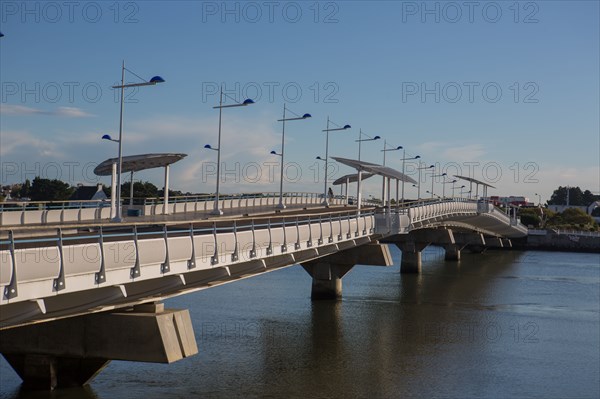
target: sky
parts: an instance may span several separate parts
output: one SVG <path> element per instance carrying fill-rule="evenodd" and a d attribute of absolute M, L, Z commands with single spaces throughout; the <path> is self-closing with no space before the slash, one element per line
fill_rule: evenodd
<path fill-rule="evenodd" d="M 380 136 L 381 140 L 361 142 L 361 160 L 382 164 L 384 147 L 404 149 L 386 152 L 386 165 L 401 170 L 403 158 L 421 157 L 421 166 L 436 165 L 436 173 L 470 176 L 495 186 L 488 194 L 526 196 L 533 202 L 548 200 L 557 186 L 578 186 L 600 194 L 600 42 L 598 1 L 289 1 L 95 1 L 1 1 L 0 9 L 0 84 L 0 184 L 7 185 L 36 177 L 57 178 L 73 184 L 110 184 L 110 178 L 93 175 L 94 166 L 117 155 L 117 144 L 100 138 L 105 134 L 119 137 L 119 92 L 110 88 L 120 82 L 122 61 L 126 65 L 125 83 L 137 83 L 159 74 L 166 83 L 126 90 L 124 101 L 123 153 L 127 155 L 150 153 L 184 153 L 188 156 L 171 167 L 170 189 L 206 193 L 215 192 L 217 152 L 204 149 L 205 143 L 217 147 L 220 86 L 227 95 L 225 105 L 251 98 L 255 105 L 222 109 L 222 192 L 278 192 L 280 157 L 269 153 L 281 150 L 283 108 L 286 103 L 288 117 L 310 113 L 313 118 L 285 123 L 284 191 L 324 192 L 324 163 L 314 158 L 325 155 L 325 129 L 349 124 L 353 128 L 329 133 L 329 156 L 358 158 L 358 137 Z M 163 187 L 163 170 L 157 169 L 137 173 L 134 178 Z M 365 194 L 380 197 L 381 178 L 364 181 Z M 327 172 L 331 181 L 354 170 L 332 162 Z M 405 173 L 417 180 L 417 161 L 406 160 Z M 431 175 L 421 174 L 421 196 L 431 188 Z M 437 179 L 434 188 L 436 195 L 451 188 Z M 416 187 L 406 186 L 406 197 L 416 197 Z"/>

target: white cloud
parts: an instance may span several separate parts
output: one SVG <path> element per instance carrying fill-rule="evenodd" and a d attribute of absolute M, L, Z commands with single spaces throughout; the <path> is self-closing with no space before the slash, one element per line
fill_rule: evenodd
<path fill-rule="evenodd" d="M 50 111 L 19 105 L 3 104 L 0 108 L 0 114 L 10 116 L 20 116 L 27 115 L 32 116 L 36 115 L 43 116 L 54 116 L 70 118 L 75 118 L 92 117 L 93 115 L 86 112 L 79 108 L 73 107 L 59 107 L 56 109 Z"/>

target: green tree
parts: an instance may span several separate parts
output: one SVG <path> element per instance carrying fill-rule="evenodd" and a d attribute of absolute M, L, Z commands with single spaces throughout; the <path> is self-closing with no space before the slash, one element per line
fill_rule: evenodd
<path fill-rule="evenodd" d="M 579 187 L 565 187 L 559 186 L 559 188 L 554 191 L 548 204 L 553 205 L 565 205 L 567 202 L 567 192 L 569 195 L 569 205 L 582 206 L 587 206 L 593 202 L 600 199 L 600 196 L 595 195 L 590 191 L 586 189 L 584 193 Z"/>
<path fill-rule="evenodd" d="M 20 198 L 28 197 L 30 196 L 31 188 L 31 183 L 29 179 L 26 179 L 25 183 L 22 185 L 20 190 L 19 193 Z"/>
<path fill-rule="evenodd" d="M 54 201 L 67 200 L 75 190 L 69 184 L 53 178 L 53 180 L 36 177 L 33 181 L 30 188 L 29 195 L 32 201 Z"/>

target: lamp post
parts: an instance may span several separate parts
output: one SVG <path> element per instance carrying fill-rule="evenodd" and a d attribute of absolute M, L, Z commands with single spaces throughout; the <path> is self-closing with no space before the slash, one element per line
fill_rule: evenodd
<path fill-rule="evenodd" d="M 118 142 L 118 162 L 116 202 L 116 209 L 115 216 L 112 220 L 119 223 L 122 219 L 120 202 L 121 204 L 121 191 L 122 159 L 123 131 L 123 121 L 124 99 L 124 89 L 133 87 L 150 86 L 165 82 L 163 78 L 159 76 L 155 76 L 150 79 L 151 80 L 140 83 L 125 84 L 124 81 L 125 70 L 126 70 L 140 79 L 145 80 L 130 70 L 125 68 L 124 60 L 122 63 L 122 74 L 121 85 L 111 86 L 115 89 L 121 89 L 120 108 L 119 139 L 114 141 Z"/>
<path fill-rule="evenodd" d="M 286 111 L 288 111 L 284 102 L 283 115 L 282 119 L 279 119 L 278 122 L 282 122 L 282 138 L 281 153 L 277 153 L 276 151 L 271 151 L 271 154 L 281 156 L 280 184 L 279 203 L 275 208 L 282 209 L 286 208 L 283 202 L 283 186 L 284 164 L 284 158 L 285 136 L 285 122 L 288 121 L 301 120 L 311 118 L 311 115 L 307 113 L 300 117 L 301 116 L 296 115 L 296 117 L 290 118 L 286 118 Z"/>
<path fill-rule="evenodd" d="M 457 180 L 455 179 L 451 181 L 447 181 L 443 180 L 442 183 L 442 187 L 443 191 L 442 198 L 446 198 L 445 195 L 445 185 L 448 184 L 453 184 L 457 182 Z"/>
<path fill-rule="evenodd" d="M 381 137 L 377 135 L 373 137 L 367 135 L 362 133 L 362 129 L 360 129 L 358 139 L 354 141 L 358 143 L 358 160 L 360 163 L 361 157 L 361 145 L 363 141 L 372 141 L 379 140 Z M 357 207 L 360 211 L 361 204 L 361 200 L 362 196 L 361 194 L 362 172 L 362 168 L 357 169 Z M 348 191 L 348 182 L 346 185 L 346 191 Z M 348 196 L 346 192 L 346 200 L 348 203 Z M 363 135 L 368 138 L 363 139 L 362 137 Z"/>
<path fill-rule="evenodd" d="M 435 194 L 434 193 L 434 185 L 435 177 L 442 177 L 447 176 L 447 173 L 443 173 L 438 175 L 435 175 L 435 169 L 434 167 L 432 174 L 432 185 L 431 192 L 428 191 L 428 193 L 432 193 L 432 199 Z M 439 196 L 438 197 L 439 199 Z"/>
<path fill-rule="evenodd" d="M 321 132 L 326 132 L 326 142 L 325 165 L 324 188 L 324 199 L 323 204 L 327 207 L 329 206 L 328 197 L 327 183 L 328 177 L 328 141 L 330 131 L 337 131 L 346 130 L 351 128 L 351 126 L 347 124 L 342 127 L 333 128 L 329 128 L 330 122 L 331 122 L 328 115 L 327 120 L 327 128 Z"/>
<path fill-rule="evenodd" d="M 116 216 L 116 198 L 115 198 L 117 190 L 116 186 L 117 164 L 115 161 L 112 165 L 111 182 L 111 211 L 110 216 L 113 220 Z M 108 140 L 114 142 L 119 143 L 119 140 L 113 139 L 110 135 L 106 134 L 102 136 L 102 140 Z"/>
<path fill-rule="evenodd" d="M 361 159 L 361 146 L 362 142 L 367 141 L 372 141 L 379 140 L 381 137 L 377 135 L 373 137 L 371 137 L 363 133 L 361 129 L 359 131 L 359 135 L 357 140 L 354 141 L 358 143 L 358 161 L 362 160 Z M 368 137 L 364 139 L 363 139 L 362 136 Z"/>
<path fill-rule="evenodd" d="M 222 215 L 223 213 L 219 206 L 220 173 L 221 145 L 222 110 L 224 108 L 229 108 L 246 106 L 254 103 L 254 101 L 250 99 L 246 99 L 241 103 L 232 104 L 228 105 L 223 105 L 223 88 L 221 85 L 220 90 L 220 101 L 218 106 L 214 106 L 213 109 L 219 109 L 218 141 L 218 147 L 214 148 L 208 144 L 203 147 L 212 150 L 217 151 L 217 174 L 216 189 L 214 207 L 213 211 L 210 213 L 213 215 Z M 224 95 L 228 97 L 234 101 L 238 101 L 231 97 L 226 94 Z"/>
<path fill-rule="evenodd" d="M 432 164 L 432 165 L 425 167 L 419 167 L 417 168 L 419 172 L 419 177 L 418 194 L 418 198 L 420 201 L 420 194 L 421 176 L 421 171 L 425 169 L 430 169 L 435 168 L 435 165 Z M 420 165 L 420 162 L 419 163 Z"/>
<path fill-rule="evenodd" d="M 402 161 L 402 173 L 404 176 L 405 172 L 405 161 L 408 160 L 416 160 L 422 158 L 418 155 L 417 155 L 413 157 L 406 158 L 405 150 L 403 147 L 403 158 L 401 159 Z M 404 184 L 405 182 L 403 178 L 402 183 L 402 204 L 404 204 L 404 194 L 405 196 L 404 188 Z M 397 201 L 398 195 L 395 196 L 397 197 L 396 199 Z"/>
<path fill-rule="evenodd" d="M 463 185 L 459 187 L 455 187 L 455 185 L 453 182 L 452 189 L 452 197 L 456 196 L 455 195 L 455 190 L 458 189 L 459 191 L 459 197 L 461 192 L 461 190 L 467 186 Z"/>
<path fill-rule="evenodd" d="M 538 196 L 538 206 L 542 207 L 541 206 L 541 195 L 537 193 L 534 194 L 537 196 Z"/>
<path fill-rule="evenodd" d="M 382 165 L 385 166 L 386 164 L 386 153 L 389 151 L 397 151 L 404 148 L 401 146 L 394 147 L 390 148 L 387 148 L 387 141 L 384 141 L 384 146 L 381 152 L 383 152 L 383 161 Z M 382 203 L 384 207 L 386 202 L 386 200 L 385 202 L 386 186 L 386 178 L 384 175 L 383 179 L 382 188 Z"/>

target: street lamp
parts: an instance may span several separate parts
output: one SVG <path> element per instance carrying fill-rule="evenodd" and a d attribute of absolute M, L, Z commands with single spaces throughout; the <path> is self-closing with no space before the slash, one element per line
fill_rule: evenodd
<path fill-rule="evenodd" d="M 455 190 L 458 189 L 459 189 L 459 195 L 460 197 L 461 190 L 467 186 L 463 185 L 459 187 L 455 187 L 455 185 L 453 182 L 452 189 L 452 197 L 456 196 L 455 195 Z"/>
<path fill-rule="evenodd" d="M 223 88 L 221 85 L 220 90 L 220 101 L 218 106 L 214 106 L 213 109 L 219 109 L 218 141 L 218 147 L 214 148 L 207 144 L 203 147 L 212 150 L 217 151 L 217 174 L 216 189 L 214 207 L 213 211 L 210 213 L 213 215 L 221 215 L 224 213 L 219 208 L 219 198 L 220 176 L 221 141 L 222 113 L 222 108 L 229 108 L 246 106 L 254 103 L 254 101 L 250 99 L 246 99 L 241 103 L 232 104 L 228 105 L 223 105 Z M 226 94 L 224 95 L 236 102 L 238 101 Z"/>
<path fill-rule="evenodd" d="M 358 139 L 354 142 L 358 142 L 359 146 L 358 147 L 358 161 L 362 160 L 361 159 L 361 146 L 362 142 L 367 141 L 372 141 L 379 140 L 381 137 L 377 135 L 373 137 L 371 137 L 363 133 L 361 129 L 360 128 Z M 362 136 L 368 137 L 364 139 L 363 139 Z"/>
<path fill-rule="evenodd" d="M 406 158 L 405 150 L 403 147 L 403 151 L 402 166 L 402 173 L 404 176 L 405 172 L 405 161 L 408 160 L 416 160 L 421 158 L 419 154 L 413 157 Z M 404 184 L 405 182 L 403 178 L 402 183 L 402 204 L 404 204 L 404 194 L 405 196 L 404 188 Z M 396 193 L 396 201 L 398 198 L 398 193 Z"/>
<path fill-rule="evenodd" d="M 421 170 L 428 169 L 436 168 L 434 167 L 436 166 L 432 164 L 432 165 L 424 167 L 419 167 L 417 168 L 419 172 L 419 177 L 418 194 L 418 198 L 420 201 L 420 194 L 421 176 Z M 419 163 L 420 165 L 420 162 Z"/>
<path fill-rule="evenodd" d="M 381 165 L 385 166 L 386 164 L 386 153 L 389 151 L 397 151 L 404 148 L 401 146 L 394 147 L 390 148 L 387 148 L 387 141 L 384 141 L 384 146 L 381 152 L 383 152 L 383 164 Z M 382 188 L 382 203 L 384 207 L 385 205 L 386 191 L 386 178 L 384 175 L 383 179 Z"/>
<path fill-rule="evenodd" d="M 324 188 L 324 200 L 323 204 L 327 207 L 329 206 L 328 197 L 327 183 L 328 175 L 328 151 L 329 131 L 337 131 L 346 130 L 351 128 L 351 126 L 347 124 L 342 127 L 330 121 L 329 116 L 327 118 L 327 128 L 321 132 L 326 132 L 326 142 L 325 165 Z M 330 122 L 339 127 L 335 128 L 329 128 Z"/>
<path fill-rule="evenodd" d="M 117 167 L 117 163 L 113 162 L 112 166 L 111 181 L 111 213 L 110 215 L 111 219 L 114 219 L 116 215 L 116 200 L 115 196 L 117 191 L 116 184 Z M 114 142 L 119 143 L 119 140 L 113 139 L 110 135 L 106 134 L 102 136 L 102 139 Z"/>
<path fill-rule="evenodd" d="M 451 181 L 447 181 L 443 180 L 442 183 L 442 187 L 443 191 L 442 198 L 446 198 L 445 195 L 445 184 L 453 184 L 453 185 L 458 181 L 455 179 Z"/>
<path fill-rule="evenodd" d="M 538 196 L 538 204 L 541 208 L 541 195 L 537 193 L 534 194 L 537 196 Z"/>
<path fill-rule="evenodd" d="M 432 185 L 431 192 L 428 191 L 428 193 L 432 193 L 432 199 L 435 194 L 434 193 L 434 185 L 435 177 L 442 177 L 447 176 L 447 173 L 443 173 L 438 175 L 435 175 L 435 167 L 432 173 Z M 440 198 L 439 195 L 438 198 Z"/>
<path fill-rule="evenodd" d="M 125 68 L 124 60 L 122 63 L 122 74 L 121 85 L 112 86 L 113 89 L 121 89 L 120 108 L 119 139 L 117 140 L 110 140 L 118 142 L 118 161 L 117 184 L 117 195 L 116 199 L 117 207 L 113 221 L 118 222 L 122 221 L 121 206 L 120 207 L 121 200 L 121 191 L 122 159 L 123 131 L 123 121 L 124 99 L 124 89 L 133 87 L 150 86 L 165 82 L 163 78 L 159 76 L 154 76 L 148 81 L 146 81 L 130 70 Z M 124 84 L 124 78 L 125 70 L 126 70 L 143 81 L 144 82 L 139 83 Z"/>
<path fill-rule="evenodd" d="M 283 186 L 284 164 L 284 157 L 285 135 L 285 122 L 287 121 L 302 120 L 306 119 L 311 118 L 311 114 L 306 113 L 301 117 L 297 115 L 291 111 L 297 117 L 290 118 L 286 118 L 286 105 L 284 102 L 283 118 L 278 120 L 278 122 L 282 122 L 282 140 L 281 153 L 277 153 L 276 151 L 271 151 L 271 154 L 281 156 L 280 184 L 279 203 L 275 208 L 282 209 L 286 208 L 283 202 Z"/>

